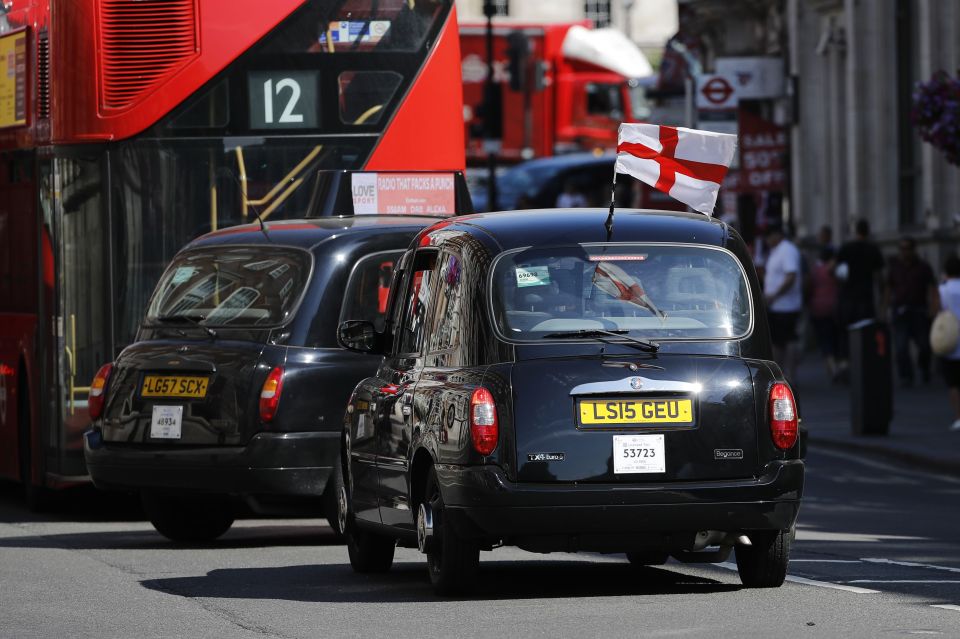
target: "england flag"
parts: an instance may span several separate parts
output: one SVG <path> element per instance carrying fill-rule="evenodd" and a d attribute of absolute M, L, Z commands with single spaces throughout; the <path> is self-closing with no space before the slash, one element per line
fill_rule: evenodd
<path fill-rule="evenodd" d="M 736 151 L 737 139 L 734 135 L 677 127 L 633 123 L 620 125 L 615 169 L 617 173 L 629 174 L 698 211 L 709 215 L 713 212 L 718 191 Z"/>

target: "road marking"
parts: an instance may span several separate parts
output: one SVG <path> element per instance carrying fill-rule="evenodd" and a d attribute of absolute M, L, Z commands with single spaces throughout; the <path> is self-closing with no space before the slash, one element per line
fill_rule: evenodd
<path fill-rule="evenodd" d="M 826 559 L 790 559 L 790 563 L 798 563 L 802 562 L 813 563 L 836 563 L 840 564 L 853 563 L 861 563 L 860 560 L 848 560 Z"/>
<path fill-rule="evenodd" d="M 861 583 L 886 584 L 960 584 L 960 580 L 905 580 L 863 579 L 845 581 L 844 583 L 852 584 Z"/>
<path fill-rule="evenodd" d="M 908 567 L 925 568 L 950 572 L 960 573 L 960 568 L 934 565 L 932 564 L 904 561 L 891 560 L 883 558 L 861 558 L 861 561 L 871 563 L 892 565 Z"/>
<path fill-rule="evenodd" d="M 931 605 L 931 607 L 941 609 L 956 611 L 960 612 L 960 605 L 944 604 L 937 605 Z"/>
<path fill-rule="evenodd" d="M 786 580 L 791 582 L 824 588 L 840 590 L 857 594 L 879 594 L 880 591 L 854 586 L 819 581 L 791 575 L 787 575 Z M 712 564 L 718 567 L 733 571 L 737 570 L 736 564 L 729 562 L 722 562 L 724 563 Z"/>

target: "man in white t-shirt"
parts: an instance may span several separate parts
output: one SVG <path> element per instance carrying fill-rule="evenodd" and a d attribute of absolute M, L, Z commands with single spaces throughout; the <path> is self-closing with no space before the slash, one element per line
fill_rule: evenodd
<path fill-rule="evenodd" d="M 766 299 L 771 336 L 774 349 L 774 358 L 781 366 L 789 381 L 795 381 L 797 360 L 794 343 L 797 339 L 796 327 L 799 320 L 803 302 L 801 285 L 802 273 L 801 255 L 796 246 L 785 238 L 781 225 L 772 224 L 768 227 L 765 241 L 770 251 L 765 264 L 764 294 Z"/>

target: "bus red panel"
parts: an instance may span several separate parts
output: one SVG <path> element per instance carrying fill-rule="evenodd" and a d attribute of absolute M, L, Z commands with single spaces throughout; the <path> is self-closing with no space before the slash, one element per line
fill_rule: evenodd
<path fill-rule="evenodd" d="M 143 131 L 179 105 L 302 4 L 304 0 L 197 0 L 199 53 L 167 79 L 152 88 L 126 109 L 116 109 L 107 114 L 100 109 L 98 54 L 98 0 L 72 0 L 53 4 L 51 39 L 52 140 L 56 143 L 127 138 Z"/>
<path fill-rule="evenodd" d="M 365 168 L 372 171 L 385 170 L 463 170 L 465 166 L 462 85 L 460 81 L 460 51 L 455 6 L 448 17 L 437 43 L 379 142 Z M 449 108 L 437 109 L 437 103 L 447 104 Z M 427 145 L 430 149 L 429 153 L 421 152 Z M 420 153 L 411 153 L 411 149 L 421 149 Z"/>

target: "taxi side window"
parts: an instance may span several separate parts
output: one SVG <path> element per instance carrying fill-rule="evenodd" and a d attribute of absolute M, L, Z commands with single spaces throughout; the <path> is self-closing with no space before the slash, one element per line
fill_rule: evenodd
<path fill-rule="evenodd" d="M 346 287 L 340 321 L 351 320 L 365 320 L 373 323 L 377 331 L 384 331 L 389 291 L 395 268 L 403 251 L 393 251 L 371 254 L 359 260 L 353 269 Z"/>
<path fill-rule="evenodd" d="M 405 295 L 401 300 L 403 313 L 398 332 L 396 353 L 401 354 L 421 353 L 432 295 L 435 285 L 435 269 L 438 257 L 436 250 L 421 250 L 415 254 L 407 279 Z"/>
<path fill-rule="evenodd" d="M 428 353 L 453 349 L 459 346 L 463 291 L 462 282 L 462 261 L 459 255 L 445 251 L 440 254 L 437 271 L 438 275 L 436 289 L 435 309 L 431 324 Z"/>

